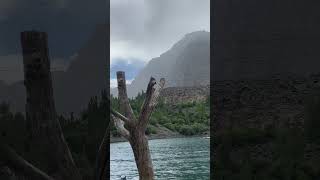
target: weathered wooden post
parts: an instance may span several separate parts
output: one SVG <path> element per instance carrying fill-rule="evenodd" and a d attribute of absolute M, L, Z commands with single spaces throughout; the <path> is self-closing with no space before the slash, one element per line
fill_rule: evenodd
<path fill-rule="evenodd" d="M 68 147 L 66 143 L 58 120 L 54 103 L 52 84 L 52 80 L 50 70 L 50 64 L 48 52 L 47 34 L 43 32 L 29 31 L 21 32 L 21 41 L 23 53 L 24 74 L 26 91 L 26 118 L 29 132 L 30 132 L 29 146 L 30 161 L 38 167 L 39 167 L 55 179 L 60 180 L 79 180 L 81 177 L 76 166 L 75 165 Z"/>
<path fill-rule="evenodd" d="M 165 81 L 162 77 L 159 84 L 156 84 L 156 80 L 151 77 L 147 89 L 146 94 L 146 98 L 141 108 L 141 111 L 138 120 L 134 115 L 128 99 L 126 85 L 125 73 L 120 71 L 121 72 L 117 72 L 118 91 L 119 95 L 118 96 L 121 107 L 124 115 L 111 109 L 111 116 L 114 122 L 115 126 L 120 134 L 128 140 L 133 150 L 134 155 L 139 174 L 140 180 L 154 180 L 154 172 L 147 138 L 145 134 L 146 129 L 152 112 L 157 104 L 159 95 L 164 86 Z"/>

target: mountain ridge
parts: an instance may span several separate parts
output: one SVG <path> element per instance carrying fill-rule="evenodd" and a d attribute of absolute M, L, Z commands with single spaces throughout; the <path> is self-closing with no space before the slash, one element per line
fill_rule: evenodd
<path fill-rule="evenodd" d="M 164 77 L 166 80 L 166 87 L 173 87 L 196 86 L 204 86 L 209 84 L 210 80 L 210 36 L 210 32 L 204 31 L 196 31 L 187 34 L 181 39 L 174 44 L 170 49 L 162 54 L 158 57 L 151 59 L 147 64 L 138 74 L 134 79 L 131 84 L 128 84 L 128 96 L 133 97 L 146 88 L 150 77 L 153 77 L 159 80 L 160 78 Z M 114 96 L 117 96 L 117 89 L 112 87 L 111 92 Z M 195 58 L 197 61 L 197 66 L 194 62 Z"/>

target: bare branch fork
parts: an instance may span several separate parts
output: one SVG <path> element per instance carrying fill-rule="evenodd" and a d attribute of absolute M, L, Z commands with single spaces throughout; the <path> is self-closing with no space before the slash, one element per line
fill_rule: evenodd
<path fill-rule="evenodd" d="M 118 96 L 120 104 L 121 109 L 124 114 L 124 116 L 115 110 L 111 110 L 111 117 L 113 121 L 115 126 L 120 134 L 129 141 L 133 150 L 139 174 L 141 180 L 154 180 L 154 174 L 153 167 L 149 150 L 147 137 L 145 136 L 145 132 L 151 115 L 154 109 L 158 102 L 159 95 L 165 84 L 165 79 L 161 78 L 160 82 L 157 84 L 155 78 L 151 77 L 147 87 L 146 96 L 139 115 L 138 120 L 134 115 L 128 99 L 127 92 L 126 84 L 125 73 L 121 71 L 117 72 L 118 91 L 119 95 Z"/>

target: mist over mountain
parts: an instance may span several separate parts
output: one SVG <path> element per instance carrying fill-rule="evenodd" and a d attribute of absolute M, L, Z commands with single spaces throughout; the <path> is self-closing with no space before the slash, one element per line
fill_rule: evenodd
<path fill-rule="evenodd" d="M 78 54 L 69 65 L 66 71 L 52 71 L 52 84 L 54 92 L 54 96 L 56 107 L 58 113 L 68 113 L 73 112 L 78 113 L 86 107 L 91 97 L 94 96 L 100 95 L 102 90 L 104 89 L 108 90 L 108 77 L 109 75 L 107 54 L 108 46 L 107 31 L 105 25 L 98 25 L 92 36 L 84 46 L 78 52 Z M 26 99 L 25 94 L 25 88 L 22 81 L 17 82 L 9 85 L 0 81 L 0 102 L 5 101 L 9 103 L 14 111 L 20 111 L 24 112 Z"/>
<path fill-rule="evenodd" d="M 56 72 L 53 74 L 53 78 L 54 94 L 56 97 L 57 110 L 60 112 L 67 111 L 78 112 L 86 106 L 92 96 L 100 95 L 103 89 L 108 89 L 107 83 L 109 74 L 107 54 L 108 46 L 106 42 L 108 42 L 107 36 L 106 25 L 99 25 L 93 35 L 85 45 L 84 47 L 79 50 L 78 55 L 71 63 L 68 68 L 66 72 L 62 73 Z"/>
<path fill-rule="evenodd" d="M 148 63 L 138 74 L 127 88 L 129 97 L 133 97 L 143 90 L 145 90 L 151 76 L 158 80 L 163 77 L 166 79 L 166 87 L 186 87 L 206 85 L 210 84 L 210 33 L 205 31 L 198 31 L 187 34 L 170 49 L 166 52 L 160 55 L 160 57 L 154 58 L 148 62 Z M 116 96 L 117 94 L 117 89 L 113 88 L 111 91 L 112 94 Z"/>

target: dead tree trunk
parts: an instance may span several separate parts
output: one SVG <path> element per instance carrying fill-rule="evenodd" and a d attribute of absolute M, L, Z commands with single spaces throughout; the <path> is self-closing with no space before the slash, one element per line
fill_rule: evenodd
<path fill-rule="evenodd" d="M 117 129 L 120 134 L 128 140 L 133 150 L 134 155 L 139 174 L 140 180 L 154 180 L 154 172 L 153 168 L 152 161 L 149 149 L 148 140 L 145 134 L 146 129 L 149 121 L 150 116 L 153 110 L 157 103 L 158 97 L 166 81 L 162 78 L 159 84 L 156 84 L 156 80 L 151 77 L 150 81 L 147 88 L 146 94 L 146 98 L 142 106 L 138 119 L 134 116 L 133 111 L 129 103 L 127 94 L 125 74 L 124 72 L 117 72 L 118 91 L 119 95 L 118 96 L 121 108 L 124 114 L 123 116 L 118 112 L 111 110 L 111 116 Z"/>
<path fill-rule="evenodd" d="M 51 176 L 55 179 L 60 180 L 61 179 L 79 180 L 81 177 L 76 166 L 75 165 L 68 147 L 65 141 L 57 116 L 54 103 L 53 96 L 52 82 L 50 70 L 50 63 L 48 54 L 47 37 L 47 33 L 41 32 L 30 31 L 21 33 L 21 41 L 23 53 L 24 72 L 27 102 L 26 100 L 26 117 L 29 133 L 30 131 L 29 148 L 30 161 L 36 166 L 40 167 Z"/>
<path fill-rule="evenodd" d="M 25 177 L 37 180 L 58 180 L 62 179 L 81 180 L 81 177 L 74 163 L 70 152 L 63 135 L 56 113 L 54 105 L 50 69 L 50 62 L 48 57 L 47 40 L 47 34 L 32 31 L 30 32 L 22 32 L 21 39 L 24 61 L 25 84 L 27 92 L 26 116 L 27 120 L 28 128 L 30 134 L 29 147 L 29 155 L 30 163 L 20 156 L 9 146 L 5 144 L 0 144 L 0 158 L 4 164 L 20 173 Z M 99 149 L 97 164 L 97 171 L 95 175 L 97 179 L 107 179 L 109 173 L 107 164 L 109 160 L 109 154 L 107 150 L 109 145 L 109 123 Z M 41 167 L 41 170 L 34 165 Z"/>

